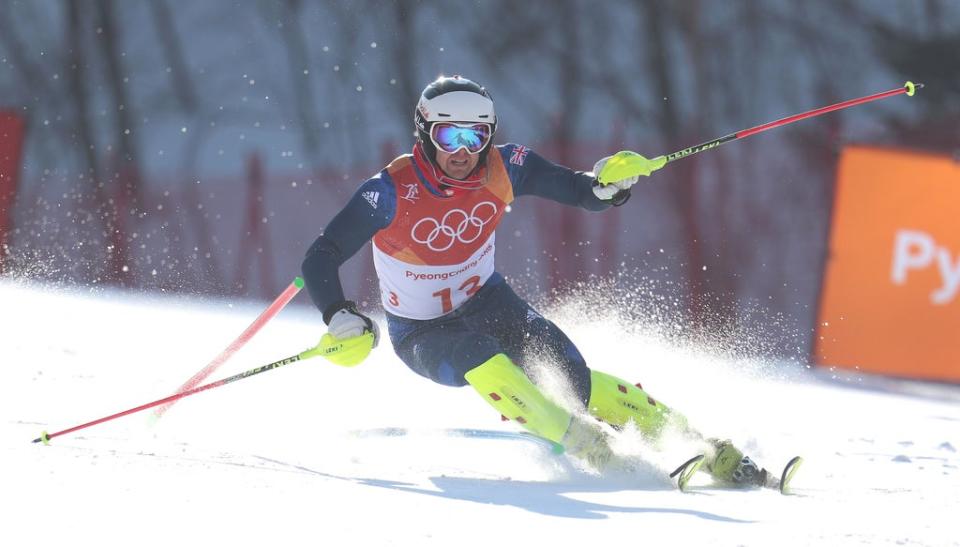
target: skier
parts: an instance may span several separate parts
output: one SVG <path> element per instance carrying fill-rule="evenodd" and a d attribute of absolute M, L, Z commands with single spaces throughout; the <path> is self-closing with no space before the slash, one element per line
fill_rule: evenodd
<path fill-rule="evenodd" d="M 591 173 L 578 172 L 549 162 L 522 144 L 492 145 L 498 122 L 489 92 L 468 78 L 440 77 L 424 89 L 415 110 L 416 141 L 411 154 L 399 156 L 378 174 L 364 182 L 309 249 L 301 267 L 306 285 L 328 328 L 328 340 L 344 343 L 346 350 L 333 357 L 333 361 L 349 367 L 363 361 L 379 340 L 379 326 L 344 296 L 337 269 L 370 239 L 389 335 L 397 356 L 414 372 L 446 386 L 471 386 L 497 411 L 537 435 L 563 445 L 568 453 L 601 470 L 611 464 L 610 436 L 597 419 L 616 429 L 633 421 L 644 436 L 654 440 L 669 426 L 700 438 L 681 415 L 628 382 L 589 367 L 571 339 L 516 294 L 494 267 L 495 230 L 506 208 L 516 196 L 533 195 L 596 212 L 625 204 L 638 175 L 608 181 L 624 169 L 618 155 L 600 159 Z M 706 440 L 704 466 L 717 481 L 737 486 L 762 485 L 772 479 L 728 441 Z M 546 361 L 570 382 L 579 404 L 566 409 L 546 396 L 530 378 L 534 347 L 538 361 Z M 640 164 L 632 173 L 650 174 Z"/>

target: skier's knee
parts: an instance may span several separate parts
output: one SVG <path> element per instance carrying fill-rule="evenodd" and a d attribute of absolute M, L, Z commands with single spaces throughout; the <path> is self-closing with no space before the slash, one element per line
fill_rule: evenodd
<path fill-rule="evenodd" d="M 501 351 L 499 345 L 495 339 L 485 335 L 465 337 L 454 342 L 447 353 L 446 357 L 440 360 L 435 369 L 431 371 L 430 378 L 436 382 L 445 385 L 459 387 L 468 384 L 465 375 L 479 364 L 486 362 Z"/>
<path fill-rule="evenodd" d="M 443 347 L 435 347 L 433 340 L 426 343 L 420 342 L 404 346 L 398 353 L 403 361 L 415 372 L 439 384 L 457 387 L 467 385 L 465 374 L 479 364 L 485 362 L 501 351 L 499 345 L 492 337 L 482 335 L 472 335 L 448 340 Z"/>
<path fill-rule="evenodd" d="M 438 369 L 438 373 L 441 377 L 448 378 L 456 382 L 454 383 L 441 381 L 440 383 L 462 386 L 468 384 L 465 375 L 479 365 L 487 362 L 502 351 L 499 344 L 494 338 L 484 335 L 465 337 L 456 341 L 451 348 L 449 359 L 444 361 Z"/>

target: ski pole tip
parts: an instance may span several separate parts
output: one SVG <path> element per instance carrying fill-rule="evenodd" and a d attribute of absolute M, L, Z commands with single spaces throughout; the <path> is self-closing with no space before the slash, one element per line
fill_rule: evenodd
<path fill-rule="evenodd" d="M 37 438 L 32 441 L 34 443 L 42 443 L 46 446 L 49 446 L 49 437 L 47 432 L 46 431 L 42 431 L 40 437 Z"/>
<path fill-rule="evenodd" d="M 906 96 L 913 96 L 916 90 L 924 88 L 924 84 L 920 83 L 914 83 L 910 81 L 905 82 Z"/>
<path fill-rule="evenodd" d="M 297 276 L 294 280 L 293 282 L 294 286 L 298 289 L 302 289 L 304 285 L 304 281 L 301 277 Z"/>

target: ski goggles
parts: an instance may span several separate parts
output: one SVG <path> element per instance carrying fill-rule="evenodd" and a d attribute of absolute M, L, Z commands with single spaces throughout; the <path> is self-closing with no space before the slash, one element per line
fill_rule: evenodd
<path fill-rule="evenodd" d="M 469 154 L 477 154 L 487 146 L 491 139 L 491 127 L 488 123 L 465 124 L 459 124 L 448 122 L 437 122 L 432 125 L 430 135 L 432 143 L 439 149 L 451 154 L 456 152 L 461 148 L 465 148 Z"/>

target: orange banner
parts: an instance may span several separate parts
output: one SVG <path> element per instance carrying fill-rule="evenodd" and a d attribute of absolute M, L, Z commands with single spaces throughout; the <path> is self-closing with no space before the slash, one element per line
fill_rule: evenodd
<path fill-rule="evenodd" d="M 12 225 L 12 211 L 17 188 L 24 127 L 23 120 L 15 114 L 8 112 L 0 111 L 0 273 L 3 273 L 3 264 L 6 253 L 7 234 Z"/>
<path fill-rule="evenodd" d="M 850 147 L 843 151 L 839 165 L 828 261 L 825 271 L 813 358 L 817 364 L 918 379 L 960 382 L 960 164 L 948 157 L 878 148 Z"/>

